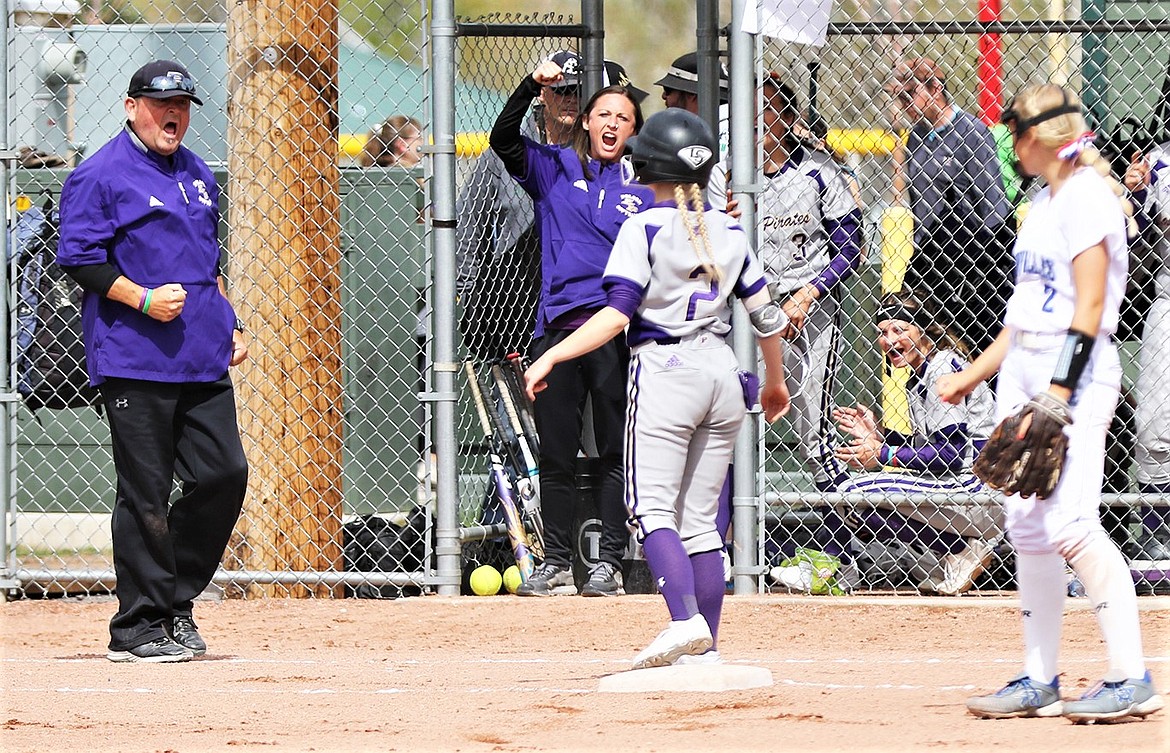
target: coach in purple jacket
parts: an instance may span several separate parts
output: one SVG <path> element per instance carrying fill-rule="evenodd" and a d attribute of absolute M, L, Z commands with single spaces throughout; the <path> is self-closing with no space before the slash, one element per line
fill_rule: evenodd
<path fill-rule="evenodd" d="M 632 167 L 622 159 L 626 142 L 643 124 L 639 102 L 644 93 L 630 85 L 623 67 L 607 62 L 603 87 L 591 97 L 577 117 L 571 142 L 567 146 L 540 145 L 522 136 L 519 128 L 529 104 L 543 87 L 567 87 L 579 84 L 579 71 L 566 69 L 550 58 L 523 79 L 496 120 L 489 141 L 510 174 L 533 199 L 541 243 L 541 292 L 536 314 L 534 358 L 561 341 L 607 303 L 601 277 L 623 220 L 653 203 L 653 193 L 634 182 Z M 602 525 L 599 560 L 580 589 L 583 596 L 607 596 L 623 593 L 621 561 L 629 540 L 623 493 L 622 458 L 626 372 L 630 355 L 621 335 L 602 348 L 556 366 L 546 379 L 548 386 L 535 401 L 535 413 L 540 439 L 541 505 L 545 531 L 545 559 L 529 579 L 517 589 L 517 595 L 547 595 L 555 589 L 573 585 L 572 554 L 576 468 L 585 398 L 591 398 L 593 426 L 602 469 L 598 504 Z"/>
<path fill-rule="evenodd" d="M 87 366 L 91 384 L 98 387 L 109 423 L 117 486 L 111 526 L 119 608 L 110 625 L 109 660 L 117 662 L 183 662 L 207 651 L 192 616 L 193 601 L 210 583 L 241 509 L 247 482 L 247 464 L 237 426 L 234 392 L 227 369 L 248 357 L 241 325 L 224 293 L 217 236 L 219 188 L 205 162 L 180 144 L 189 126 L 191 102 L 202 105 L 188 71 L 178 63 L 159 59 L 142 67 L 132 75 L 124 103 L 127 127 L 73 171 L 62 188 L 58 262 L 85 290 L 82 315 Z M 175 477 L 182 483 L 178 498 L 169 503 Z"/>

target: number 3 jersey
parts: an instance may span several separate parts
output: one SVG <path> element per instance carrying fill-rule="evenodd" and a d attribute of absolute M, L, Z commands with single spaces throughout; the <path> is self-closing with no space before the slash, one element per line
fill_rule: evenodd
<path fill-rule="evenodd" d="M 759 254 L 769 281 L 781 292 L 792 291 L 811 282 L 825 271 L 837 251 L 830 242 L 830 228 L 858 210 L 843 173 L 831 156 L 822 152 L 800 148 L 794 151 L 779 173 L 764 176 L 763 186 L 758 200 Z"/>
<path fill-rule="evenodd" d="M 705 331 L 724 337 L 730 330 L 730 296 L 745 298 L 765 288 L 764 271 L 738 221 L 719 211 L 708 208 L 704 214 L 709 250 L 700 255 L 691 243 L 682 215 L 672 201 L 657 204 L 626 220 L 619 232 L 603 276 L 609 304 L 631 318 L 626 338 L 631 347 L 651 340 L 663 343 L 675 342 Z M 720 271 L 720 279 L 715 279 L 703 268 L 706 261 Z"/>

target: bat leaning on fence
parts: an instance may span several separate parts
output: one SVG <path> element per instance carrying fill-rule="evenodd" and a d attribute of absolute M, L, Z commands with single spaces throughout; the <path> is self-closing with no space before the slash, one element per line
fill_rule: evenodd
<path fill-rule="evenodd" d="M 496 431 L 472 362 L 466 360 L 465 367 L 472 396 L 485 437 L 489 444 L 489 473 L 505 518 L 506 528 L 513 554 L 522 578 L 526 582 L 533 572 L 535 564 L 531 544 L 517 505 L 511 480 L 504 466 L 503 459 L 504 441 Z"/>
<path fill-rule="evenodd" d="M 529 533 L 534 555 L 539 559 L 544 558 L 544 539 L 539 494 L 539 471 L 534 423 L 531 419 L 531 408 L 520 383 L 516 382 L 514 369 L 509 363 L 492 365 L 491 373 L 513 436 L 507 438 L 507 446 L 511 451 L 510 459 L 517 473 L 516 486 L 520 498 L 522 515 Z"/>

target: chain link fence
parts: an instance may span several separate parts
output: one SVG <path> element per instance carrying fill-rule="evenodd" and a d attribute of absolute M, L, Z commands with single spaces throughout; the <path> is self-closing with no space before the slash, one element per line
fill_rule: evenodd
<path fill-rule="evenodd" d="M 5 182 L 9 219 L 8 354 L 10 386 L 20 384 L 30 308 L 19 287 L 38 212 L 45 216 L 70 169 L 122 128 L 121 98 L 129 72 L 154 57 L 173 57 L 191 69 L 203 99 L 184 143 L 211 163 L 222 189 L 221 237 L 232 298 L 249 329 L 252 358 L 233 373 L 252 477 L 245 509 L 214 584 L 230 596 L 395 596 L 435 587 L 440 512 L 454 505 L 462 583 L 477 565 L 508 566 L 511 556 L 488 476 L 488 445 L 460 370 L 436 355 L 436 326 L 451 325 L 456 359 L 484 364 L 527 347 L 538 286 L 531 204 L 486 148 L 486 133 L 519 79 L 555 50 L 582 50 L 589 30 L 570 17 L 517 14 L 457 19 L 454 32 L 455 203 L 454 321 L 436 321 L 433 185 L 444 148 L 432 125 L 431 5 L 425 2 L 270 3 L 256 8 L 208 2 L 161 4 L 122 2 L 12 3 L 7 35 L 9 160 Z M 993 170 L 1010 208 L 995 231 L 915 270 L 914 166 L 906 101 L 938 80 L 950 102 L 977 121 L 994 125 L 1004 98 L 1030 81 L 1056 80 L 1080 91 L 1101 146 L 1120 177 L 1132 157 L 1168 140 L 1170 3 L 1086 1 L 1054 15 L 1054 3 L 990 3 L 928 2 L 834 2 L 827 44 L 819 47 L 760 37 L 755 51 L 757 82 L 771 73 L 790 90 L 803 138 L 855 187 L 863 240 L 862 259 L 824 304 L 826 346 L 808 344 L 826 368 L 794 389 L 809 409 L 758 431 L 757 530 L 733 532 L 732 558 L 752 563 L 762 589 L 936 592 L 962 551 L 978 553 L 974 593 L 1012 589 L 1011 550 L 994 520 L 997 500 L 986 493 L 853 490 L 827 460 L 850 437 L 831 420 L 833 406 L 870 405 L 886 429 L 913 436 L 906 369 L 890 369 L 879 348 L 873 314 L 882 295 L 900 290 L 909 271 L 956 301 L 996 306 L 1003 289 L 991 260 L 961 255 L 1006 247 L 1033 187 L 1010 183 L 1010 159 L 977 166 L 956 158 L 956 171 Z M 114 493 L 106 420 L 92 407 L 30 409 L 27 400 L 8 402 L 4 589 L 25 594 L 102 593 L 114 588 L 108 521 Z M 1121 335 L 1127 390 L 1110 438 L 1104 519 L 1128 558 L 1142 562 L 1165 537 L 1163 497 L 1139 485 L 1134 460 L 1139 352 L 1153 352 L 1145 320 L 1163 263 L 1152 232 L 1134 245 L 1134 272 Z M 588 457 L 579 472 L 578 571 L 593 564 L 599 524 L 590 511 L 594 481 Z M 897 63 L 919 56 L 934 60 L 938 74 L 897 78 Z M 769 236 L 766 175 L 759 174 L 757 230 L 762 245 Z M 453 437 L 439 437 L 434 408 L 455 399 Z M 436 494 L 437 470 L 450 460 L 458 479 L 451 499 Z M 637 78 L 648 112 L 661 108 L 652 78 Z M 754 82 L 732 78 L 735 94 L 756 96 Z M 437 375 L 455 371 L 453 395 L 438 388 Z M 827 539 L 842 545 L 853 567 L 842 567 Z M 542 113 L 536 108 L 527 127 L 540 140 Z M 767 143 L 767 116 L 756 127 Z M 930 504 L 950 513 L 925 516 Z"/>

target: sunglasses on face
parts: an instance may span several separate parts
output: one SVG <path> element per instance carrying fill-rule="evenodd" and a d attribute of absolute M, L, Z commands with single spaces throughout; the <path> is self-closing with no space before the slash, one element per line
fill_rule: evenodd
<path fill-rule="evenodd" d="M 903 106 L 908 106 L 912 104 L 919 88 L 920 84 L 916 82 L 908 88 L 901 88 L 894 95 L 897 102 Z"/>
<path fill-rule="evenodd" d="M 135 89 L 131 96 L 143 93 L 148 93 L 172 91 L 181 91 L 187 94 L 194 96 L 196 90 L 194 81 L 189 77 L 156 76 L 147 84 Z"/>

